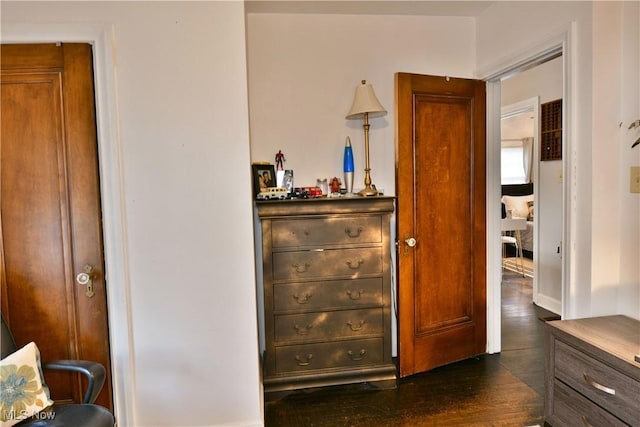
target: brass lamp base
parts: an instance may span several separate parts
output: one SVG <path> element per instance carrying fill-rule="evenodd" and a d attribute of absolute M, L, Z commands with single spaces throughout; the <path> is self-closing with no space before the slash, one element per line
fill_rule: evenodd
<path fill-rule="evenodd" d="M 361 196 L 366 196 L 364 197 L 371 196 L 375 196 L 379 193 L 375 189 L 369 186 L 367 187 L 366 187 L 358 193 Z"/>

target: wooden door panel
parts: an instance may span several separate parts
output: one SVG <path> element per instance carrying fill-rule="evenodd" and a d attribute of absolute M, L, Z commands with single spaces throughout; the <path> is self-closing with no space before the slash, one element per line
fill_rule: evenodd
<path fill-rule="evenodd" d="M 415 221 L 416 235 L 425 236 L 415 248 L 415 261 L 421 268 L 417 269 L 415 279 L 417 284 L 415 297 L 416 317 L 416 334 L 432 333 L 436 329 L 470 321 L 471 302 L 465 286 L 469 281 L 469 269 L 459 267 L 469 265 L 471 228 L 469 221 L 450 222 L 445 219 L 458 216 L 469 217 L 470 208 L 467 194 L 469 187 L 468 171 L 469 165 L 469 124 L 463 118 L 468 115 L 469 104 L 468 99 L 417 95 L 415 99 L 416 127 L 426 131 L 416 135 L 415 154 L 418 165 L 423 165 L 415 175 L 417 200 L 429 201 L 421 205 L 421 210 Z M 439 288 L 430 287 L 429 283 L 438 283 L 443 281 L 450 283 L 445 292 L 433 292 Z M 432 127 L 431 122 L 445 121 L 449 124 L 446 128 Z M 428 141 L 443 141 L 432 145 Z M 430 309 L 438 306 L 438 310 Z"/>
<path fill-rule="evenodd" d="M 83 358 L 97 361 L 106 366 L 108 378 L 97 403 L 111 408 L 111 391 L 106 301 L 103 269 L 102 234 L 99 195 L 91 49 L 89 45 L 2 45 L 2 113 L 0 149 L 0 202 L 2 310 L 19 346 L 34 341 L 39 346 L 43 360 Z M 81 401 L 84 389 L 83 380 L 76 374 L 46 371 L 46 379 L 55 401 Z M 85 264 L 94 265 L 94 296 L 90 298 L 75 281 L 76 274 L 82 272 Z"/>
<path fill-rule="evenodd" d="M 37 75 L 3 76 L 2 95 L 2 223 L 4 243 L 6 281 L 11 284 L 6 293 L 7 302 L 21 301 L 23 309 L 34 319 L 42 319 L 47 325 L 53 320 L 67 317 L 67 296 L 65 287 L 55 286 L 50 283 L 65 283 L 67 273 L 71 268 L 68 251 L 64 250 L 68 243 L 68 224 L 62 214 L 68 209 L 65 194 L 59 190 L 64 189 L 64 165 L 59 162 L 63 149 L 60 134 L 60 79 L 57 73 Z M 22 322 L 12 326 L 17 337 L 33 336 L 39 346 L 66 347 L 69 341 L 66 330 L 50 333 L 41 330 L 43 326 L 38 322 Z M 39 125 L 17 127 L 12 124 L 23 121 Z M 56 110 L 56 114 L 43 114 L 50 109 Z M 19 309 L 11 306 L 11 314 Z M 29 341 L 17 343 L 24 346 Z"/>
<path fill-rule="evenodd" d="M 65 284 L 67 272 L 72 269 L 67 251 L 69 226 L 62 214 L 68 207 L 64 191 L 64 164 L 59 163 L 63 153 L 60 118 L 61 82 L 59 72 L 28 75 L 2 76 L 2 185 L 2 220 L 5 281 L 9 284 L 4 297 L 7 306 L 5 315 L 13 320 L 11 325 L 19 347 L 33 340 L 37 343 L 45 360 L 76 358 L 69 350 L 69 343 L 75 341 L 75 335 L 59 319 L 68 319 L 67 288 L 58 284 Z M 56 398 L 63 401 L 73 400 L 71 376 L 47 372 L 47 381 L 57 393 Z M 38 126 L 17 127 L 12 124 L 21 122 L 38 123 Z M 43 329 L 43 325 L 50 325 L 58 322 L 60 327 L 50 331 Z M 30 322 L 23 318 L 27 314 Z"/>
<path fill-rule="evenodd" d="M 400 240 L 398 257 L 399 309 L 399 355 L 401 377 L 423 371 L 484 352 L 486 342 L 485 283 L 484 118 L 484 83 L 469 80 L 399 73 L 396 77 L 397 105 L 397 187 L 398 205 L 397 234 Z M 403 241 L 411 237 L 417 240 L 413 248 Z"/>

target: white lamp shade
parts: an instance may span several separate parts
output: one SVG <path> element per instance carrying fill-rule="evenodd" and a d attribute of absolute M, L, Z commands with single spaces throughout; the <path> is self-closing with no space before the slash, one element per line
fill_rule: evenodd
<path fill-rule="evenodd" d="M 372 85 L 363 80 L 361 84 L 356 87 L 354 99 L 352 106 L 346 117 L 348 119 L 356 119 L 361 117 L 368 112 L 370 117 L 375 117 L 384 116 L 387 112 L 376 97 Z"/>

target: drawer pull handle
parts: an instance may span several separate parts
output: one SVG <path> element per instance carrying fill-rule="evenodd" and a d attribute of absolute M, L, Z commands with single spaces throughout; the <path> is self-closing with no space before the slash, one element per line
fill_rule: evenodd
<path fill-rule="evenodd" d="M 298 335 L 306 335 L 313 326 L 314 325 L 309 324 L 304 327 L 300 327 L 298 324 L 294 325 L 294 329 L 295 329 Z"/>
<path fill-rule="evenodd" d="M 296 360 L 298 365 L 301 366 L 306 366 L 310 365 L 310 362 L 313 357 L 313 355 L 312 354 L 308 354 L 305 361 L 302 360 L 301 356 L 297 355 L 295 357 Z"/>
<path fill-rule="evenodd" d="M 602 385 L 593 380 L 587 373 L 583 373 L 583 377 L 586 383 L 595 388 L 606 393 L 611 395 L 615 395 L 616 393 L 615 389 L 610 388 Z"/>
<path fill-rule="evenodd" d="M 365 292 L 364 291 L 362 288 L 361 290 L 357 291 L 357 295 L 356 293 L 349 290 L 346 292 L 350 299 L 353 300 L 357 300 L 361 299 L 361 295 Z"/>
<path fill-rule="evenodd" d="M 354 234 L 351 228 L 347 228 L 345 229 L 345 233 L 351 238 L 356 238 L 360 236 L 363 230 L 362 227 L 358 227 Z"/>
<path fill-rule="evenodd" d="M 292 264 L 292 266 L 296 271 L 298 273 L 303 273 L 307 271 L 310 266 L 310 264 L 306 263 L 305 262 L 302 266 L 296 263 L 294 264 Z"/>
<path fill-rule="evenodd" d="M 365 349 L 361 349 L 359 353 L 359 356 L 354 356 L 353 352 L 350 350 L 349 349 L 348 354 L 352 361 L 360 361 L 363 359 L 366 352 L 366 350 Z"/>
<path fill-rule="evenodd" d="M 348 321 L 347 324 L 353 332 L 354 331 L 358 331 L 362 329 L 365 322 L 364 320 L 360 320 L 359 324 L 355 326 L 353 324 L 351 321 Z"/>
<path fill-rule="evenodd" d="M 359 269 L 360 265 L 364 263 L 364 260 L 360 259 L 358 259 L 354 262 L 350 261 L 352 260 L 347 260 L 346 263 L 349 267 L 351 269 Z"/>
<path fill-rule="evenodd" d="M 301 296 L 297 294 L 293 294 L 293 298 L 295 299 L 298 304 L 307 304 L 312 296 L 312 294 L 308 293 L 307 293 L 303 296 L 305 297 L 299 297 Z"/>
<path fill-rule="evenodd" d="M 588 421 L 587 417 L 583 415 L 581 418 L 582 422 L 585 427 L 593 427 L 593 425 Z"/>

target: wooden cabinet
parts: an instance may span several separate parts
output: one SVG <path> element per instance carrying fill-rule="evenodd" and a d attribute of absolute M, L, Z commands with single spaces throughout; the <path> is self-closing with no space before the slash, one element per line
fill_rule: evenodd
<path fill-rule="evenodd" d="M 540 161 L 557 160 L 562 160 L 562 99 L 541 104 L 541 144 Z"/>
<path fill-rule="evenodd" d="M 272 201 L 256 201 L 262 234 L 265 351 L 264 356 L 264 384 L 266 392 L 367 381 L 378 381 L 395 385 L 396 369 L 391 356 L 391 260 L 390 217 L 394 210 L 394 199 L 390 197 L 374 197 Z"/>
<path fill-rule="evenodd" d="M 625 316 L 608 316 L 604 317 L 548 322 L 548 330 L 545 387 L 545 420 L 554 426 L 590 425 L 625 426 L 640 426 L 640 364 L 634 358 L 640 351 L 640 322 Z"/>

